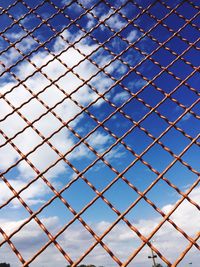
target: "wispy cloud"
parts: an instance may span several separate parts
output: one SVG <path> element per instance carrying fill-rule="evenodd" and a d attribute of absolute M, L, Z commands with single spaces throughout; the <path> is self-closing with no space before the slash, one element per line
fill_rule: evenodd
<path fill-rule="evenodd" d="M 103 240 L 108 247 L 118 256 L 121 261 L 125 261 L 141 244 L 139 237 L 124 223 L 121 222 L 115 226 L 111 232 Z M 154 237 L 153 245 L 166 257 L 172 262 L 175 261 L 183 249 L 187 248 L 188 241 L 167 222 L 166 222 Z M 61 245 L 69 254 L 73 260 L 76 260 L 95 240 L 83 226 L 78 221 L 65 231 L 57 240 Z M 35 249 L 38 249 L 46 243 L 47 239 L 40 228 L 32 220 L 26 227 L 26 229 L 19 233 L 15 239 L 15 244 L 17 248 L 22 248 L 22 244 L 30 244 L 23 247 L 23 253 L 27 259 L 33 255 Z M 197 233 L 200 222 L 199 211 L 191 204 L 186 199 L 172 216 L 171 219 L 189 235 L 194 238 Z M 62 256 L 53 246 L 49 246 L 48 253 L 42 253 L 34 263 L 39 267 L 48 263 L 48 266 L 57 266 L 62 267 L 64 263 Z M 107 266 L 109 267 L 117 265 L 107 254 L 101 246 L 97 246 L 94 254 L 93 252 L 83 261 L 86 263 Z M 143 219 L 133 223 L 143 235 L 148 236 L 158 224 L 161 220 L 161 216 L 150 219 Z M 150 264 L 148 256 L 151 252 L 146 245 L 144 248 L 133 261 L 133 264 L 141 265 L 146 267 Z M 62 223 L 57 216 L 43 218 L 42 221 L 50 231 L 55 232 L 61 227 Z M 21 225 L 24 221 L 8 221 L 5 219 L 0 219 L 0 222 L 4 231 L 9 234 Z M 108 221 L 101 221 L 97 223 L 90 223 L 90 225 L 95 232 L 100 235 L 112 224 Z M 9 250 L 6 246 L 3 246 L 1 260 L 9 261 L 14 266 L 18 267 L 20 264 L 15 257 L 10 257 Z M 198 186 L 190 195 L 191 199 L 196 202 L 200 202 L 200 189 Z M 198 256 L 194 248 L 190 253 L 190 261 L 192 261 L 194 266 L 198 266 Z M 166 213 L 170 211 L 176 203 L 162 206 L 162 210 Z M 181 267 L 187 263 L 187 259 L 180 264 Z M 165 265 L 158 256 L 157 261 Z M 191 218 L 196 223 L 191 225 Z"/>
<path fill-rule="evenodd" d="M 91 63 L 87 60 L 85 60 L 83 55 L 73 48 L 69 48 L 67 52 L 65 52 L 58 58 L 70 68 L 82 61 L 80 65 L 73 70 L 78 74 L 70 72 L 57 82 L 58 86 L 66 93 L 66 95 L 62 92 L 54 85 L 49 86 L 50 82 L 45 76 L 46 74 L 50 79 L 54 80 L 64 74 L 67 70 L 61 63 L 46 52 L 38 52 L 31 57 L 31 61 L 39 68 L 51 60 L 53 61 L 43 68 L 44 75 L 38 72 L 34 75 L 26 80 L 25 85 L 35 94 L 41 91 L 45 87 L 49 88 L 38 97 L 48 106 L 52 107 L 67 95 L 72 92 L 83 83 L 83 81 L 88 79 L 99 70 Z M 40 172 L 44 170 L 60 157 L 53 151 L 48 144 L 44 143 L 28 157 L 31 162 Z M 18 135 L 11 141 L 25 154 L 41 143 L 43 139 L 29 126 L 27 129 Z M 6 94 L 6 99 L 15 107 L 17 107 L 30 99 L 32 96 L 23 85 L 17 85 L 17 82 L 12 81 L 5 84 L 1 89 L 1 93 L 7 93 L 12 87 L 16 87 L 11 93 Z M 50 142 L 62 153 L 66 153 L 75 143 L 76 137 L 68 130 L 64 128 L 51 138 Z M 48 137 L 55 131 L 61 127 L 62 123 L 52 114 L 48 113 L 38 121 L 34 123 L 34 127 L 39 130 L 44 137 Z M 14 113 L 1 122 L 1 128 L 9 138 L 13 136 L 23 129 L 27 124 L 18 114 Z M 54 110 L 64 123 L 74 117 L 81 110 L 72 100 L 68 98 L 56 107 Z M 33 99 L 19 110 L 30 122 L 35 120 L 48 110 L 36 99 Z M 1 155 L 0 169 L 3 171 L 17 161 L 21 157 L 10 144 L 0 147 Z M 99 96 L 86 85 L 83 86 L 72 96 L 74 100 L 84 106 L 96 99 Z M 22 185 L 28 180 L 37 175 L 24 159 L 16 168 L 19 173 L 21 181 L 16 182 L 14 185 L 18 189 L 19 184 Z M 36 69 L 29 63 L 25 61 L 16 68 L 16 72 L 19 78 L 23 79 L 32 74 Z M 111 82 L 109 78 L 105 76 L 100 75 L 92 81 L 93 85 L 102 92 L 104 91 L 106 86 L 109 86 Z M 55 167 L 46 174 L 47 178 L 51 179 L 56 177 L 65 171 L 65 165 L 64 161 L 60 161 Z M 99 133 L 95 135 L 91 145 L 98 146 L 103 146 L 107 142 L 109 138 Z M 79 44 L 79 48 L 83 54 L 88 55 L 97 47 L 83 42 Z M 87 150 L 82 147 L 69 155 L 69 159 L 72 158 L 80 159 L 84 156 L 87 157 Z M 1 105 L 0 110 L 2 118 L 10 113 L 12 109 L 5 100 L 1 99 Z M 63 47 L 58 38 L 54 45 L 54 52 L 59 53 Z M 77 117 L 70 126 L 74 127 L 84 119 L 83 115 Z M 28 202 L 33 204 L 36 193 L 33 193 Z M 65 37 L 73 35 L 72 39 L 78 37 L 65 31 Z M 1 135 L 1 144 L 6 141 Z M 2 200 L 8 196 L 2 193 Z M 104 102 L 99 101 L 98 107 Z M 38 193 L 41 191 L 38 186 Z M 43 191 L 44 196 L 46 191 Z M 99 82 L 101 79 L 101 86 Z M 80 80 L 77 76 L 81 77 Z"/>

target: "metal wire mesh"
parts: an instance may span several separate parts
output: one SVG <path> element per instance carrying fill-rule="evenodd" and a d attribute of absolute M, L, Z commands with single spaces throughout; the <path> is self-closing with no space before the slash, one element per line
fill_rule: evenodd
<path fill-rule="evenodd" d="M 190 129 L 199 121 L 199 92 L 196 86 L 199 79 L 199 65 L 194 59 L 199 51 L 198 23 L 199 6 L 197 1 L 104 1 L 40 1 L 16 0 L 3 3 L 0 11 L 1 31 L 1 103 L 2 107 L 1 122 L 1 143 L 0 147 L 2 155 L 1 181 L 11 193 L 2 198 L 1 208 L 3 212 L 9 210 L 12 203 L 27 210 L 26 217 L 8 231 L 1 226 L 1 248 L 8 244 L 23 266 L 30 266 L 53 244 L 59 252 L 58 258 L 64 256 L 67 265 L 76 266 L 81 263 L 100 245 L 115 266 L 134 266 L 134 260 L 146 246 L 167 266 L 177 266 L 193 248 L 199 249 L 199 232 L 188 233 L 174 221 L 173 216 L 185 201 L 198 212 L 199 204 L 192 194 L 199 184 L 199 168 L 185 155 L 194 146 L 199 147 L 199 134 Z M 135 234 L 140 242 L 132 251 L 126 259 L 120 258 L 118 253 L 112 250 L 105 238 L 122 222 Z M 151 241 L 167 222 L 187 243 L 172 259 Z M 91 236 L 90 245 L 77 255 L 72 257 L 59 238 L 78 221 Z M 24 230 L 33 220 L 47 236 L 47 241 L 28 256 L 24 257 L 23 247 L 18 249 L 16 236 Z M 139 203 L 146 203 L 161 218 L 148 234 L 139 229 L 135 223 L 129 219 L 128 214 L 136 209 Z M 103 229 L 100 234 L 84 216 L 100 199 L 116 216 L 112 223 Z M 59 230 L 49 229 L 40 215 L 45 209 L 53 207 L 55 200 L 59 200 L 72 215 Z M 158 190 L 157 186 L 161 181 L 178 195 L 178 201 L 168 210 L 164 210 L 149 194 L 153 189 Z M 117 205 L 112 203 L 109 193 L 119 180 L 136 194 L 137 198 L 131 199 L 128 206 L 120 210 Z M 78 212 L 65 193 L 72 188 L 80 190 L 80 180 L 94 193 L 93 197 L 84 203 Z M 188 171 L 194 178 L 187 182 L 187 190 L 183 190 L 181 184 L 168 177 L 168 173 L 177 163 Z M 137 163 L 145 167 L 154 177 L 142 190 L 128 174 L 131 169 L 137 174 Z M 50 198 L 45 198 L 38 202 L 34 210 L 29 199 L 34 198 L 28 190 L 35 184 L 40 192 L 41 198 L 44 193 L 39 186 L 38 180 L 47 188 Z M 137 145 L 130 142 L 127 138 L 138 131 L 144 134 L 144 144 L 137 150 Z M 185 139 L 184 148 L 176 137 L 172 138 L 167 135 L 173 131 Z M 14 179 L 22 174 L 24 170 L 27 180 L 18 186 Z M 100 130 L 104 132 L 103 137 L 112 138 L 105 146 L 98 137 Z M 164 166 L 161 170 L 151 157 L 156 157 L 156 161 L 164 161 Z M 90 178 L 96 174 L 101 178 L 101 186 Z M 161 150 L 160 154 L 157 149 L 150 158 L 144 156 L 158 146 Z M 148 125 L 156 129 L 157 119 L 164 124 L 157 132 Z M 196 121 L 185 128 L 183 122 L 192 118 Z M 117 149 L 120 145 L 129 156 L 124 157 Z M 161 157 L 163 152 L 170 156 L 170 162 Z M 61 173 L 68 177 L 71 170 L 72 178 L 64 181 Z M 113 178 L 107 179 L 108 174 L 102 168 L 107 168 Z M 63 180 L 59 186 L 52 177 Z M 191 34 L 185 35 L 184 30 L 190 27 Z M 172 104 L 177 112 L 172 118 Z M 180 150 L 173 148 L 174 139 Z M 76 162 L 82 152 L 81 164 Z M 51 172 L 60 165 L 61 171 Z M 189 10 L 190 16 L 186 16 L 185 9 Z M 114 194 L 118 196 L 118 189 L 114 189 Z M 5 190 L 3 186 L 1 191 L 2 197 Z M 134 113 L 131 107 L 136 110 L 139 114 Z M 177 17 L 173 24 L 173 16 Z M 120 166 L 121 161 L 127 163 Z M 104 221 L 108 217 L 105 212 Z M 120 91 L 120 97 L 115 96 Z M 189 54 L 191 50 L 196 54 Z M 123 122 L 129 126 L 124 127 Z M 97 210 L 93 216 L 97 216 Z"/>

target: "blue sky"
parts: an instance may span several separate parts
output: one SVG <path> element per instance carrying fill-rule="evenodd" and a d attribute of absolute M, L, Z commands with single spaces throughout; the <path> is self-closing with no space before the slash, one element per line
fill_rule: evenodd
<path fill-rule="evenodd" d="M 53 1 L 52 3 L 26 0 L 25 4 L 20 2 L 9 8 L 13 1 L 8 1 L 1 3 L 2 8 L 9 10 L 3 14 L 0 10 L 0 27 L 2 34 L 0 38 L 0 60 L 3 64 L 0 68 L 1 93 L 6 97 L 1 99 L 1 128 L 4 134 L 0 140 L 0 170 L 17 192 L 38 175 L 5 140 L 6 135 L 25 154 L 37 147 L 28 157 L 40 173 L 51 182 L 56 190 L 68 187 L 62 194 L 63 198 L 78 212 L 97 196 L 93 189 L 81 178 L 76 175 L 80 172 L 100 193 L 118 174 L 123 172 L 123 179 L 119 178 L 103 195 L 119 212 L 123 212 L 140 196 L 124 180 L 128 181 L 142 193 L 167 167 L 199 133 L 200 122 L 199 87 L 200 76 L 197 70 L 192 76 L 193 66 L 198 67 L 199 59 L 199 39 L 197 8 L 198 2 L 194 0 L 190 3 L 170 0 L 165 3 L 149 1 L 109 1 L 102 2 L 94 1 Z M 163 176 L 185 193 L 197 179 L 199 171 L 199 137 L 196 141 L 182 157 L 183 162 L 177 161 Z M 11 233 L 27 219 L 30 215 L 16 198 L 9 200 L 13 194 L 1 180 L 0 197 L 1 204 L 10 201 L 0 211 L 0 221 L 5 232 Z M 123 262 L 133 253 L 141 241 L 135 237 L 125 223 L 120 221 L 113 233 L 104 238 L 106 243 Z M 28 261 L 36 250 L 44 245 L 48 240 L 38 227 L 33 220 L 19 232 L 11 238 Z M 58 240 L 69 253 L 74 261 L 92 244 L 89 235 L 76 221 Z M 82 218 L 96 231 L 104 231 L 119 216 L 100 198 L 82 214 Z M 145 200 L 141 200 L 125 217 L 148 236 L 162 218 Z M 44 208 L 38 216 L 54 234 L 71 220 L 74 216 L 59 199 L 55 199 L 50 206 Z M 169 211 L 182 196 L 162 179 L 145 195 L 160 209 Z M 35 212 L 55 195 L 40 178 L 25 190 L 20 195 L 31 208 Z M 186 246 L 184 237 L 179 251 L 174 253 L 173 248 L 176 244 L 168 239 L 170 235 L 177 237 L 174 228 L 165 223 L 155 238 L 155 247 L 165 254 L 164 243 L 169 243 L 166 247 L 166 255 L 173 263 Z M 116 264 L 98 245 L 97 252 L 89 258 L 85 258 L 83 262 L 112 266 Z M 197 230 L 197 226 L 190 227 L 181 209 L 174 216 L 174 220 L 193 238 Z M 17 258 L 3 243 L 0 261 L 9 260 L 15 266 L 21 266 Z M 146 245 L 133 261 L 139 266 L 148 266 L 149 249 Z M 199 221 L 198 209 L 185 200 L 182 209 Z M 30 266 L 45 266 L 48 259 L 48 253 L 42 253 Z M 59 159 L 59 155 L 49 145 L 53 145 L 59 153 L 66 154 L 66 160 L 59 160 L 55 166 L 46 172 L 47 168 Z M 191 194 L 192 201 L 199 202 L 198 185 Z M 177 119 L 175 127 L 171 127 L 159 140 L 156 144 L 150 145 Z M 193 247 L 189 261 L 197 265 L 197 256 Z M 64 261 L 59 258 L 51 260 L 59 266 L 64 266 Z M 28 127 L 21 114 L 33 123 L 35 128 Z M 152 4 L 147 12 L 137 19 L 137 14 Z M 148 146 L 152 147 L 142 157 L 142 161 L 137 158 Z M 29 234 L 31 238 L 30 249 L 26 249 L 22 246 L 28 241 Z M 102 154 L 107 150 L 103 160 L 98 160 L 95 153 Z M 78 142 L 94 129 L 97 129 L 83 142 Z M 48 143 L 40 145 L 43 139 L 52 135 Z M 19 113 L 12 114 L 12 109 L 20 106 Z M 177 4 L 176 13 L 166 16 Z M 20 20 L 20 24 L 11 26 L 13 19 Z M 69 236 L 77 236 L 77 240 L 69 240 Z M 49 25 L 41 22 L 42 18 L 48 20 Z M 35 235 L 31 235 L 30 228 L 35 229 Z M 38 94 L 38 99 L 32 99 L 33 94 Z M 187 163 L 192 167 L 193 172 L 186 167 Z M 37 68 L 42 67 L 42 73 L 38 73 Z M 51 255 L 54 249 L 51 245 L 49 249 Z M 26 15 L 33 8 L 35 13 Z M 54 113 L 47 113 L 48 106 Z M 76 24 L 70 24 L 70 20 L 76 20 Z M 5 68 L 10 68 L 11 74 L 6 72 Z M 79 112 L 87 106 L 87 112 Z M 63 126 L 67 121 L 70 129 Z M 122 136 L 123 143 L 116 141 Z M 178 35 L 174 33 L 183 26 Z M 63 11 L 53 16 L 62 7 Z M 40 131 L 40 137 L 33 129 Z M 74 165 L 74 171 L 67 163 Z M 75 241 L 81 244 L 77 249 Z M 44 42 L 45 48 L 38 46 Z M 92 152 L 88 147 L 92 147 L 96 152 Z M 184 110 L 191 107 L 190 113 Z M 157 19 L 163 21 L 156 25 Z M 97 93 L 105 95 L 102 99 Z M 164 145 L 170 152 L 163 150 Z M 105 22 L 100 24 L 97 18 Z M 172 94 L 165 100 L 166 94 Z M 120 7 L 120 12 L 113 14 Z M 10 46 L 16 42 L 15 48 Z M 154 112 L 149 111 L 156 106 Z M 71 93 L 78 88 L 77 93 Z M 88 8 L 90 13 L 85 14 Z M 185 25 L 194 16 L 191 22 Z M 76 149 L 71 148 L 77 144 Z"/>

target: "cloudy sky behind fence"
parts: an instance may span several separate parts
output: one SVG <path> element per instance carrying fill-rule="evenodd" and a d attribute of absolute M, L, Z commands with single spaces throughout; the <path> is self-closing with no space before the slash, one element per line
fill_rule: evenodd
<path fill-rule="evenodd" d="M 146 194 L 146 199 L 141 199 L 124 217 L 147 238 L 163 219 L 161 213 L 168 214 L 182 197 L 180 193 L 187 192 L 199 177 L 199 133 L 200 121 L 199 89 L 200 77 L 197 69 L 199 60 L 198 1 L 116 1 L 53 1 L 23 1 L 5 1 L 0 12 L 0 62 L 1 99 L 0 104 L 1 124 L 0 147 L 0 167 L 2 178 L 0 182 L 0 223 L 3 230 L 8 236 L 22 225 L 24 226 L 12 236 L 11 240 L 26 261 L 30 260 L 50 239 L 33 219 L 26 223 L 30 214 L 13 194 L 12 188 L 17 192 L 27 186 L 27 188 L 21 191 L 20 196 L 34 213 L 45 206 L 37 216 L 53 236 L 73 219 L 74 215 L 54 193 L 66 188 L 61 195 L 77 214 L 96 197 L 95 203 L 82 213 L 81 218 L 99 237 L 117 220 L 119 215 L 114 209 L 124 213 L 159 176 L 158 182 Z M 142 243 L 142 239 L 121 219 L 102 240 L 121 262 L 125 262 Z M 153 238 L 153 245 L 172 264 L 188 246 L 190 242 L 171 224 L 165 221 Z M 56 240 L 74 262 L 97 240 L 86 230 L 81 222 L 76 219 Z M 195 205 L 186 199 L 169 218 L 189 236 L 195 239 L 199 230 L 200 219 L 198 207 L 200 199 L 198 182 L 188 197 Z M 28 266 L 66 266 L 67 262 L 53 243 Z M 92 263 L 97 265 L 118 266 L 99 243 L 91 253 L 83 259 L 83 263 Z M 14 267 L 21 266 L 20 262 L 1 235 L 0 262 L 10 262 Z M 146 244 L 132 261 L 130 266 L 150 266 L 148 255 L 152 252 Z M 196 267 L 198 263 L 197 247 L 193 246 L 179 266 L 186 266 L 191 260 Z M 117 176 L 116 182 L 103 193 L 104 200 L 97 195 L 108 186 Z M 51 198 L 55 198 L 50 205 L 45 205 Z M 158 262 L 165 264 L 158 256 Z M 109 207 L 108 202 L 112 204 L 113 210 Z M 154 210 L 153 204 L 160 210 Z"/>

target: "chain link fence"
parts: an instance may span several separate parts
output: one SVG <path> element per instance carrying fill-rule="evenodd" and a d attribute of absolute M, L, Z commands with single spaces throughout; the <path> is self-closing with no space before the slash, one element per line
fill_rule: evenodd
<path fill-rule="evenodd" d="M 0 34 L 1 124 L 1 162 L 0 166 L 1 172 L 1 248 L 0 261 L 11 261 L 16 266 L 77 266 L 86 262 L 108 266 L 152 266 L 151 259 L 156 267 L 155 260 L 165 266 L 178 266 L 194 250 L 194 260 L 198 253 L 200 233 L 198 229 L 199 215 L 199 149 L 200 140 L 199 131 L 199 45 L 199 1 L 138 1 L 112 1 L 108 0 L 96 1 L 50 1 L 9 0 L 1 3 L 0 16 L 1 36 Z M 50 263 L 36 261 L 45 254 Z M 80 226 L 71 232 L 67 231 L 78 222 Z M 193 261 L 192 255 L 184 262 L 185 266 Z M 49 247 L 56 248 L 57 252 L 50 252 Z M 163 228 L 167 223 L 170 230 Z M 166 231 L 165 241 L 161 240 Z M 54 262 L 51 256 L 55 253 Z M 103 207 L 95 203 L 103 203 Z"/>

